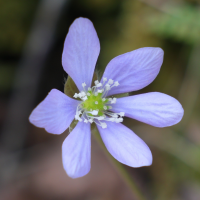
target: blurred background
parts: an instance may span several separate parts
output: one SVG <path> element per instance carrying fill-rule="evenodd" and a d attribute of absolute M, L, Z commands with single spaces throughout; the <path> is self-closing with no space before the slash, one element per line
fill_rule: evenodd
<path fill-rule="evenodd" d="M 135 168 L 125 167 L 129 174 L 130 178 L 134 180 L 146 198 L 150 200 L 200 200 L 200 194 L 200 63 L 200 0 L 65 0 L 0 0 L 0 132 L 0 200 L 123 200 L 136 199 L 112 163 L 105 154 L 97 142 L 92 138 L 92 167 L 90 173 L 84 177 L 73 180 L 67 176 L 62 166 L 61 155 L 61 146 L 64 139 L 68 134 L 68 130 L 61 135 L 52 135 L 39 128 L 34 127 L 27 119 L 35 106 L 44 99 L 48 92 L 53 88 L 63 91 L 65 80 L 67 76 L 61 65 L 61 58 L 64 40 L 70 25 L 74 19 L 81 16 L 89 18 L 93 22 L 99 37 L 101 45 L 101 51 L 97 65 L 98 71 L 103 71 L 107 64 L 113 57 L 132 50 L 143 47 L 161 47 L 165 53 L 164 63 L 158 76 L 152 84 L 134 94 L 155 91 L 166 93 L 178 99 L 182 105 L 185 111 L 184 117 L 180 123 L 172 127 L 164 128 L 155 128 L 134 120 L 126 119 L 124 123 L 147 143 L 153 154 L 153 163 L 151 167 Z"/>

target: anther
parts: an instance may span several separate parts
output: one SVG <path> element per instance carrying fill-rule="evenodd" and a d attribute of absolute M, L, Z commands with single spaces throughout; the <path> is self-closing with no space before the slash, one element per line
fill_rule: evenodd
<path fill-rule="evenodd" d="M 107 81 L 107 78 L 105 76 L 103 79 L 103 82 Z"/>
<path fill-rule="evenodd" d="M 97 80 L 93 82 L 95 83 L 95 85 L 99 84 L 99 81 Z"/>
<path fill-rule="evenodd" d="M 99 83 L 95 86 L 97 87 L 101 87 L 102 85 L 102 83 Z"/>
<path fill-rule="evenodd" d="M 99 120 L 103 120 L 105 118 L 102 116 L 96 118 Z"/>
<path fill-rule="evenodd" d="M 116 102 L 116 100 L 118 99 L 114 98 L 111 100 L 111 104 L 117 103 Z"/>
<path fill-rule="evenodd" d="M 85 81 L 83 84 L 82 82 L 82 84 L 83 89 L 86 85 Z"/>
<path fill-rule="evenodd" d="M 86 96 L 81 99 L 84 101 L 88 99 L 87 96 Z"/>
<path fill-rule="evenodd" d="M 105 123 L 101 123 L 102 128 L 107 128 L 107 124 Z"/>
<path fill-rule="evenodd" d="M 99 90 L 97 90 L 98 93 L 102 93 L 103 91 L 103 89 Z"/>
<path fill-rule="evenodd" d="M 108 84 L 105 85 L 106 89 L 106 90 L 110 90 L 110 85 Z"/>
<path fill-rule="evenodd" d="M 120 112 L 119 114 L 121 117 L 125 115 L 125 113 L 124 112 Z"/>
<path fill-rule="evenodd" d="M 91 123 L 93 123 L 93 119 L 91 119 L 87 120 Z"/>
<path fill-rule="evenodd" d="M 78 96 L 78 94 L 76 92 L 73 97 L 77 98 Z"/>
<path fill-rule="evenodd" d="M 98 113 L 98 111 L 96 110 L 91 111 L 93 112 L 89 112 L 93 115 L 97 115 Z"/>
<path fill-rule="evenodd" d="M 109 79 L 108 84 L 113 84 L 114 81 L 111 79 Z"/>
<path fill-rule="evenodd" d="M 119 84 L 119 82 L 117 80 L 114 84 L 114 86 L 118 86 Z"/>

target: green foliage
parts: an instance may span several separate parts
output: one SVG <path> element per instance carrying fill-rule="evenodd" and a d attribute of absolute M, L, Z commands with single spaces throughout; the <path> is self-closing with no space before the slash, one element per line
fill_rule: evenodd
<path fill-rule="evenodd" d="M 200 12 L 198 8 L 197 7 L 193 7 L 186 4 L 180 7 L 169 8 L 167 13 L 159 13 L 148 16 L 148 22 L 150 26 L 150 30 L 159 35 L 189 44 L 192 44 L 200 42 Z"/>

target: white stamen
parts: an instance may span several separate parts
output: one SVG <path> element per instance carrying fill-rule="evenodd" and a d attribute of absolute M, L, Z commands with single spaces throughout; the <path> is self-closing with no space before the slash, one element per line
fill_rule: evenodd
<path fill-rule="evenodd" d="M 82 82 L 82 84 L 83 89 L 86 85 L 85 81 L 83 84 Z"/>
<path fill-rule="evenodd" d="M 81 118 L 77 118 L 79 119 L 77 120 L 81 122 L 83 120 Z"/>
<path fill-rule="evenodd" d="M 83 90 L 81 93 L 82 97 L 86 95 L 86 94 Z"/>
<path fill-rule="evenodd" d="M 117 80 L 114 84 L 114 86 L 119 86 L 119 82 Z"/>
<path fill-rule="evenodd" d="M 76 92 L 73 97 L 77 98 L 78 96 L 78 94 Z"/>
<path fill-rule="evenodd" d="M 111 79 L 109 79 L 108 84 L 113 84 L 114 81 Z"/>
<path fill-rule="evenodd" d="M 102 93 L 103 91 L 103 89 L 99 90 L 97 90 L 98 93 Z"/>
<path fill-rule="evenodd" d="M 97 80 L 93 82 L 96 84 L 94 85 L 98 85 L 99 83 L 99 81 Z"/>
<path fill-rule="evenodd" d="M 93 112 L 89 112 L 93 115 L 97 115 L 98 113 L 98 111 L 96 110 L 91 111 Z"/>
<path fill-rule="evenodd" d="M 121 117 L 125 115 L 125 113 L 124 112 L 120 112 L 119 114 Z"/>
<path fill-rule="evenodd" d="M 108 84 L 105 85 L 106 89 L 106 90 L 110 90 L 110 85 Z"/>
<path fill-rule="evenodd" d="M 93 119 L 91 119 L 87 120 L 91 123 L 93 123 Z"/>
<path fill-rule="evenodd" d="M 105 123 L 101 123 L 101 125 L 103 129 L 106 128 L 107 128 L 107 124 Z"/>
<path fill-rule="evenodd" d="M 111 100 L 111 104 L 117 103 L 116 102 L 116 100 L 118 99 L 114 98 Z"/>
<path fill-rule="evenodd" d="M 102 116 L 101 116 L 96 118 L 99 120 L 102 120 L 106 118 Z"/>
<path fill-rule="evenodd" d="M 123 121 L 123 118 L 116 118 L 115 121 L 117 123 L 119 123 Z"/>
<path fill-rule="evenodd" d="M 99 83 L 95 86 L 97 87 L 101 87 L 102 85 L 102 83 Z"/>
<path fill-rule="evenodd" d="M 84 101 L 88 99 L 87 96 L 86 96 L 81 99 Z"/>
<path fill-rule="evenodd" d="M 103 79 L 103 82 L 106 82 L 107 80 L 107 78 L 105 76 Z"/>
<path fill-rule="evenodd" d="M 87 110 L 89 109 L 85 109 L 85 106 L 89 104 L 80 103 L 77 107 L 76 110 L 75 119 L 81 122 L 82 121 L 86 123 L 95 123 L 103 128 L 107 128 L 107 124 L 103 121 L 108 121 L 116 123 L 119 123 L 123 121 L 122 117 L 126 114 L 124 112 L 116 113 L 108 110 L 113 108 L 109 105 L 112 104 L 116 103 L 117 99 L 118 98 L 106 98 L 107 95 L 109 90 L 110 90 L 114 87 L 119 85 L 119 81 L 114 81 L 111 79 L 108 80 L 106 77 L 103 77 L 101 84 L 98 80 L 94 81 L 95 85 L 96 86 L 86 88 L 86 82 L 82 83 L 83 91 L 74 94 L 73 98 L 80 98 L 83 102 L 87 100 L 89 98 L 88 102 L 91 103 L 96 104 L 96 105 L 100 104 L 99 106 L 103 103 L 102 107 L 101 108 L 95 110 L 89 108 L 90 111 Z M 98 115 L 100 109 L 101 114 L 101 116 Z"/>

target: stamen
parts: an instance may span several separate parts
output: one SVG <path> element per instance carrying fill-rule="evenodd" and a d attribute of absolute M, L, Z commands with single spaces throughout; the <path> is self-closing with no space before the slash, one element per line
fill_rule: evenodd
<path fill-rule="evenodd" d="M 125 115 L 125 113 L 124 112 L 120 112 L 119 114 L 121 117 Z"/>
<path fill-rule="evenodd" d="M 103 82 L 106 82 L 107 80 L 107 78 L 105 76 L 103 79 Z"/>
<path fill-rule="evenodd" d="M 82 84 L 83 89 L 86 85 L 85 81 L 83 84 L 82 82 Z"/>
<path fill-rule="evenodd" d="M 102 85 L 102 83 L 99 83 L 95 86 L 97 87 L 101 87 Z"/>
<path fill-rule="evenodd" d="M 118 99 L 114 98 L 111 100 L 111 104 L 117 103 L 116 102 L 116 100 Z"/>
<path fill-rule="evenodd" d="M 77 98 L 78 96 L 78 94 L 76 92 L 73 97 Z"/>
<path fill-rule="evenodd" d="M 107 124 L 105 123 L 101 123 L 101 125 L 103 129 L 106 128 L 107 128 Z"/>
<path fill-rule="evenodd" d="M 114 86 L 119 86 L 119 82 L 117 80 L 114 84 Z"/>
<path fill-rule="evenodd" d="M 106 90 L 110 90 L 110 85 L 108 83 L 105 85 L 106 89 Z"/>
<path fill-rule="evenodd" d="M 108 84 L 113 84 L 114 81 L 111 79 L 109 79 Z"/>
<path fill-rule="evenodd" d="M 83 100 L 84 101 L 88 99 L 86 95 L 85 97 L 82 98 Z"/>
<path fill-rule="evenodd" d="M 93 123 L 93 119 L 91 119 L 87 120 L 91 123 Z"/>
<path fill-rule="evenodd" d="M 91 113 L 93 115 L 97 115 L 98 113 L 98 111 L 96 110 L 91 111 L 93 112 L 88 112 Z"/>
<path fill-rule="evenodd" d="M 97 90 L 98 93 L 102 93 L 103 91 L 103 89 L 99 90 Z"/>
<path fill-rule="evenodd" d="M 110 90 L 114 87 L 119 85 L 119 82 L 111 79 L 108 80 L 106 77 L 103 77 L 102 82 L 97 81 L 99 80 L 94 81 L 95 85 L 96 86 L 86 88 L 86 82 L 82 83 L 83 91 L 81 91 L 77 94 L 76 92 L 73 97 L 75 98 L 79 98 L 83 101 L 79 104 L 76 109 L 75 119 L 81 122 L 82 121 L 85 123 L 95 123 L 103 128 L 107 128 L 107 124 L 104 122 L 108 121 L 116 123 L 119 123 L 123 121 L 122 117 L 126 114 L 124 112 L 116 113 L 108 110 L 113 108 L 109 105 L 111 104 L 115 104 L 117 100 L 117 98 L 106 98 L 107 95 L 109 91 Z"/>
<path fill-rule="evenodd" d="M 93 82 L 96 84 L 94 85 L 98 85 L 99 83 L 99 81 L 97 80 Z"/>

